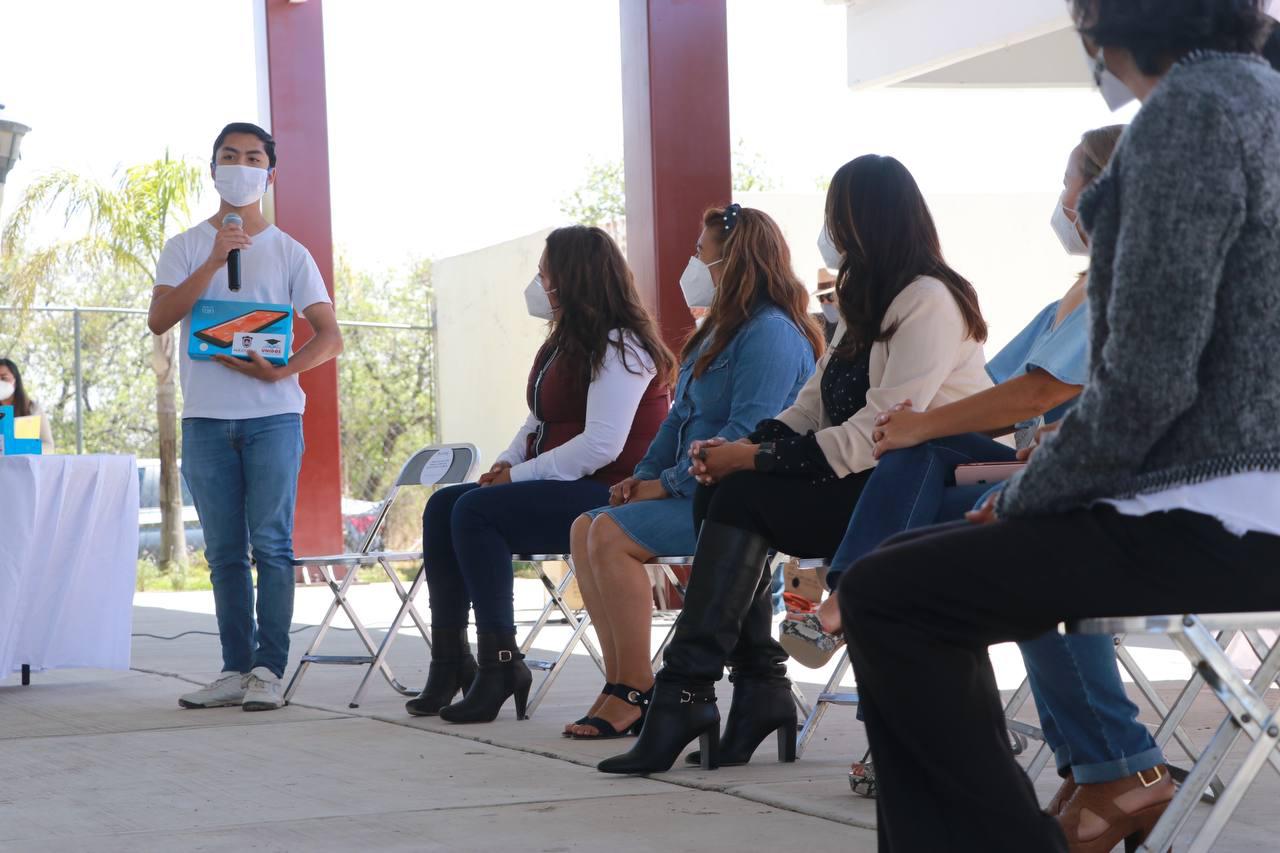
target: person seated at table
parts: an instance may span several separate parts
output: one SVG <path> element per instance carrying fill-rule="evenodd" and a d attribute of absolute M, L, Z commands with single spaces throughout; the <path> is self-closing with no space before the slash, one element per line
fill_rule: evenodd
<path fill-rule="evenodd" d="M 798 557 L 830 557 L 874 464 L 872 435 L 875 414 L 903 398 L 919 399 L 922 409 L 960 399 L 990 386 L 981 349 L 987 331 L 973 286 L 944 262 L 933 218 L 913 177 L 896 158 L 865 155 L 837 170 L 827 196 L 825 223 L 819 242 L 828 265 L 839 269 L 837 292 L 846 325 L 792 406 L 739 441 L 694 442 L 689 452 L 700 485 L 694 497 L 695 526 L 699 531 L 687 596 L 638 742 L 630 753 L 601 762 L 601 772 L 654 773 L 669 768 L 686 744 L 699 737 L 711 748 L 697 757 L 709 767 L 718 766 L 722 744 L 725 763 L 744 763 L 764 737 L 779 730 L 784 760 L 794 758 L 795 712 L 785 672 L 785 654 L 772 635 L 767 555 L 773 548 Z M 752 703 L 733 701 L 726 731 L 734 740 L 720 740 L 714 686 L 730 657 L 740 667 L 769 677 L 767 692 L 752 685 Z"/>
<path fill-rule="evenodd" d="M 19 367 L 12 359 L 0 358 L 0 406 L 11 406 L 14 410 L 14 417 L 36 416 L 40 418 L 40 434 L 42 453 L 46 455 L 56 452 L 49 420 L 41 406 L 27 394 Z"/>
<path fill-rule="evenodd" d="M 569 552 L 569 530 L 576 516 L 608 502 L 610 486 L 630 476 L 667 414 L 675 359 L 663 343 L 636 290 L 631 272 L 616 243 L 600 228 L 575 226 L 554 230 L 548 237 L 536 275 L 523 292 L 530 315 L 549 322 L 547 338 L 535 357 L 525 392 L 530 413 L 496 463 L 476 483 L 452 486 L 433 493 L 423 515 L 424 568 L 431 608 L 432 662 L 422 694 L 405 704 L 410 715 L 439 715 L 450 723 L 492 722 L 508 698 L 514 696 L 517 716 L 523 719 L 531 675 L 515 638 L 512 554 L 557 554 Z M 472 656 L 467 640 L 468 611 L 475 608 L 479 662 Z M 450 704 L 461 689 L 466 696 Z"/>
<path fill-rule="evenodd" d="M 576 576 L 602 648 L 607 685 L 584 718 L 565 728 L 567 734 L 582 739 L 617 737 L 629 731 L 638 733 L 653 676 L 650 658 L 651 586 L 643 564 L 657 556 L 692 555 L 696 542 L 692 506 L 696 483 L 690 473 L 687 452 L 691 442 L 721 436 L 732 441 L 749 433 L 758 422 L 788 406 L 810 375 L 825 346 L 817 323 L 805 314 L 809 295 L 792 270 L 790 252 L 778 225 L 764 212 L 735 205 L 705 212 L 695 251 L 680 282 L 688 307 L 708 311 L 705 320 L 684 346 L 674 405 L 647 452 L 630 477 L 611 488 L 609 506 L 585 513 L 574 522 L 571 538 Z M 739 687 L 751 673 L 737 671 Z"/>
<path fill-rule="evenodd" d="M 1003 489 L 966 523 L 905 533 L 854 564 L 840 580 L 842 620 L 859 685 L 880 788 L 879 833 L 898 851 L 952 850 L 959 838 L 991 851 L 1106 851 L 1122 841 L 1132 850 L 1144 841 L 1174 793 L 1161 770 L 1079 787 L 1058 820 L 1041 813 L 1033 789 L 1008 747 L 1006 722 L 986 649 L 994 643 L 1033 640 L 1066 621 L 1092 617 L 1275 610 L 1280 604 L 1280 444 L 1280 376 L 1269 363 L 1270 348 L 1280 334 L 1280 258 L 1274 233 L 1280 218 L 1280 78 L 1255 54 L 1262 17 L 1257 3 L 1240 0 L 1162 0 L 1161 15 L 1140 14 L 1128 0 L 1072 0 L 1073 16 L 1112 108 L 1135 96 L 1144 102 L 1107 170 L 1079 200 L 1080 221 L 1091 240 L 1089 380 L 1070 412 Z M 938 696 L 946 697 L 946 725 L 938 725 Z"/>

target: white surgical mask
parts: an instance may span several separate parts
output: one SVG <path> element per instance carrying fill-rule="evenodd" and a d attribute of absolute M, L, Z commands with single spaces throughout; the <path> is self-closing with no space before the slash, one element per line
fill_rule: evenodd
<path fill-rule="evenodd" d="M 1082 235 L 1076 223 L 1069 218 L 1061 196 L 1055 206 L 1050 225 L 1069 255 L 1088 256 L 1090 252 L 1089 245 Z"/>
<path fill-rule="evenodd" d="M 215 188 L 223 200 L 235 207 L 244 207 L 255 203 L 260 200 L 265 193 L 269 174 L 268 170 L 249 166 L 231 165 L 217 165 L 215 172 Z"/>
<path fill-rule="evenodd" d="M 553 319 L 553 310 L 548 293 L 544 288 L 540 273 L 531 280 L 531 281 L 524 291 L 524 295 L 529 315 L 537 319 L 548 320 Z"/>
<path fill-rule="evenodd" d="M 833 303 L 821 303 L 821 310 L 826 321 L 833 324 L 838 322 L 840 317 L 838 307 Z"/>
<path fill-rule="evenodd" d="M 16 386 L 13 382 L 5 381 L 0 381 L 0 401 L 6 400 L 13 396 L 16 390 Z"/>
<path fill-rule="evenodd" d="M 1117 111 L 1137 98 L 1129 87 L 1109 70 L 1105 63 L 1104 51 L 1100 46 L 1096 57 L 1090 58 L 1094 79 L 1100 90 L 1101 94 L 1109 109 L 1113 112 Z"/>
<path fill-rule="evenodd" d="M 689 308 L 709 308 L 714 300 L 715 292 L 715 285 L 710 270 L 711 266 L 721 263 L 723 258 L 708 264 L 693 255 L 680 279 L 679 284 L 687 304 Z"/>
<path fill-rule="evenodd" d="M 845 256 L 836 247 L 827 228 L 823 226 L 817 241 L 817 245 L 825 266 L 829 269 L 841 269 Z"/>

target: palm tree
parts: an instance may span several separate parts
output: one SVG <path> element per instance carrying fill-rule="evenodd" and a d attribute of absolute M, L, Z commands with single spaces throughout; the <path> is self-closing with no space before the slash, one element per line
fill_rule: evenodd
<path fill-rule="evenodd" d="M 114 188 L 67 170 L 56 170 L 37 179 L 27 190 L 0 237 L 0 250 L 10 261 L 9 287 L 18 306 L 29 306 L 39 286 L 62 274 L 108 269 L 155 284 L 155 270 L 165 241 L 177 227 L 189 220 L 191 203 L 198 199 L 201 183 L 201 169 L 187 162 L 171 159 L 166 151 L 164 158 L 126 168 Z M 176 404 L 177 332 L 173 329 L 153 339 L 152 366 L 156 376 L 156 408 L 161 466 L 161 547 L 158 561 L 164 569 L 187 567 L 187 557 L 177 454 L 177 408 Z M 58 207 L 63 217 L 62 239 L 29 251 L 25 246 L 37 214 Z"/>

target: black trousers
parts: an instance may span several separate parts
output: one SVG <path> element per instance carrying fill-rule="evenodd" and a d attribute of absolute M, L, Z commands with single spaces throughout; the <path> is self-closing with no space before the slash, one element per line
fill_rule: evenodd
<path fill-rule="evenodd" d="M 858 562 L 842 577 L 839 594 L 849 651 L 857 676 L 879 787 L 879 848 L 882 853 L 942 853 L 948 851 L 1035 853 L 1068 849 L 1056 822 L 1041 813 L 1032 785 L 1013 757 L 987 648 L 995 643 L 1033 639 L 1066 620 L 1086 617 L 1280 610 L 1280 537 L 1257 534 L 1235 537 L 1209 516 L 1182 511 L 1127 518 L 1107 506 L 1058 515 L 1001 521 L 980 527 L 963 522 L 905 533 Z"/>
<path fill-rule="evenodd" d="M 768 540 L 775 549 L 791 556 L 803 558 L 830 558 L 838 548 L 863 488 L 873 471 L 869 470 L 842 478 L 815 484 L 810 478 L 791 477 L 748 471 L 732 474 L 717 485 L 697 487 L 693 506 L 695 530 L 700 529 L 703 521 L 709 520 L 758 533 Z"/>
<path fill-rule="evenodd" d="M 798 557 L 829 557 L 836 550 L 870 472 L 816 484 L 809 479 L 771 475 L 758 472 L 738 472 L 715 486 L 698 488 L 694 501 L 695 529 L 701 530 L 704 520 L 750 532 L 764 539 L 770 548 Z M 785 678 L 787 654 L 772 632 L 772 598 L 763 560 L 756 568 L 755 598 L 726 599 L 724 579 L 712 577 L 721 557 L 700 537 L 680 629 L 667 651 L 666 662 L 671 672 L 680 676 L 716 680 L 727 664 L 738 678 Z M 706 637 L 693 626 L 720 625 L 709 614 L 697 612 L 697 602 L 706 602 L 737 623 L 737 641 L 725 656 L 696 653 L 690 644 L 698 637 Z"/>

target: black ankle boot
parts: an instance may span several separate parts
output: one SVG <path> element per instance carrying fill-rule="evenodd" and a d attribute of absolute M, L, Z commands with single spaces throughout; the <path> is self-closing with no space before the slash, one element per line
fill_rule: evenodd
<path fill-rule="evenodd" d="M 473 723 L 493 721 L 508 698 L 514 696 L 517 719 L 525 719 L 525 710 L 532 677 L 513 635 L 479 634 L 478 639 L 479 668 L 473 681 L 462 700 L 439 711 L 440 718 L 453 723 Z"/>
<path fill-rule="evenodd" d="M 790 681 L 785 678 L 753 678 L 736 674 L 729 676 L 734 685 L 733 700 L 719 745 L 719 766 L 735 766 L 747 764 L 761 743 L 771 734 L 777 733 L 778 759 L 781 763 L 796 761 L 796 739 L 798 727 L 797 709 L 790 689 Z M 686 763 L 697 765 L 701 763 L 701 754 L 695 750 L 686 756 Z"/>
<path fill-rule="evenodd" d="M 665 681 L 659 676 L 638 741 L 628 753 L 604 760 L 597 765 L 600 772 L 624 774 L 646 774 L 664 772 L 671 768 L 682 750 L 694 739 L 699 739 L 704 769 L 717 769 L 719 737 L 719 713 L 715 703 L 714 687 L 711 683 L 687 684 Z"/>
<path fill-rule="evenodd" d="M 477 671 L 477 663 L 471 652 L 467 639 L 466 629 L 451 629 L 441 630 L 431 629 L 432 656 L 427 681 L 421 694 L 405 703 L 408 713 L 415 716 L 429 716 L 438 714 L 442 708 L 451 703 L 460 690 L 463 694 L 470 686 Z"/>

